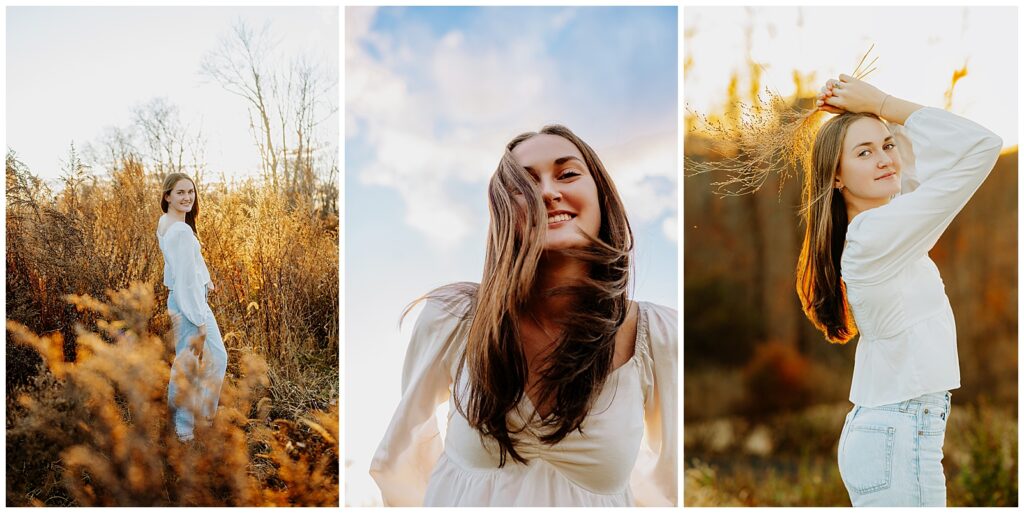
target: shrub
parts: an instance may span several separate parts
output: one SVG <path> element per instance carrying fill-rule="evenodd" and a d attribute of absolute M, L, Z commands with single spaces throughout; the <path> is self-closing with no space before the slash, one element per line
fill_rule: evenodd
<path fill-rule="evenodd" d="M 99 301 L 87 295 L 66 297 L 74 307 L 95 317 L 95 332 L 76 325 L 75 359 L 66 361 L 61 333 L 39 336 L 18 322 L 8 320 L 7 327 L 12 339 L 35 349 L 45 362 L 45 371 L 8 399 L 7 436 L 7 496 L 9 505 L 156 506 L 274 505 L 338 506 L 338 436 L 337 405 L 325 412 L 314 412 L 295 420 L 270 418 L 271 401 L 267 396 L 267 365 L 262 357 L 243 351 L 236 366 L 240 375 L 226 379 L 218 411 L 209 425 L 197 423 L 194 442 L 181 443 L 175 434 L 166 394 L 173 352 L 172 343 L 149 331 L 156 300 L 150 285 L 133 283 L 129 288 L 107 293 L 108 301 Z M 184 382 L 183 394 L 191 393 Z"/>

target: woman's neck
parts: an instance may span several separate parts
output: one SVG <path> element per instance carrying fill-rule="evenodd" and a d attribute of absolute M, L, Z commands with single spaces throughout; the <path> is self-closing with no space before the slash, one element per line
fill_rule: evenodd
<path fill-rule="evenodd" d="M 850 196 L 844 196 L 846 206 L 848 223 L 851 223 L 856 216 L 868 210 L 888 204 L 891 200 L 890 198 L 886 198 L 879 200 L 869 200 L 857 198 Z"/>

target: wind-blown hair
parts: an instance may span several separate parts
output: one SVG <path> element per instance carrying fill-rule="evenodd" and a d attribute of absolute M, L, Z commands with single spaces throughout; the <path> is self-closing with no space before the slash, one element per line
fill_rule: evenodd
<path fill-rule="evenodd" d="M 821 126 L 814 142 L 811 167 L 807 171 L 803 185 L 802 202 L 802 214 L 806 228 L 797 268 L 796 288 L 804 312 L 813 325 L 823 332 L 830 343 L 845 344 L 858 333 L 847 298 L 845 286 L 841 279 L 841 258 L 845 243 L 848 223 L 847 207 L 842 194 L 837 192 L 834 185 L 838 171 L 843 144 L 850 124 L 864 118 L 880 119 L 872 113 L 844 113 L 831 119 Z"/>
<path fill-rule="evenodd" d="M 528 369 L 518 327 L 530 299 L 555 296 L 570 296 L 572 305 L 561 323 L 562 333 L 550 354 L 544 358 L 536 390 L 539 395 L 535 408 L 550 404 L 551 410 L 544 418 L 534 411 L 543 428 L 540 441 L 553 445 L 581 427 L 612 368 L 616 334 L 626 318 L 629 304 L 628 293 L 633 236 L 623 205 L 612 180 L 594 150 L 564 126 L 550 124 L 538 132 L 563 137 L 579 149 L 596 185 L 601 213 L 600 229 L 596 238 L 582 232 L 591 244 L 584 248 L 549 251 L 588 263 L 588 276 L 572 284 L 548 290 L 537 290 L 536 276 L 543 257 L 548 212 L 535 180 L 512 155 L 513 148 L 539 133 L 528 132 L 511 139 L 488 185 L 490 219 L 483 276 L 478 288 L 464 283 L 441 287 L 424 297 L 451 297 L 452 293 L 464 296 L 470 304 L 467 315 L 470 322 L 465 350 L 461 355 L 454 383 L 456 408 L 476 430 L 496 440 L 500 447 L 500 467 L 504 466 L 508 457 L 520 463 L 527 463 L 517 450 L 517 436 L 526 426 L 510 426 L 507 417 L 524 398 Z"/>
<path fill-rule="evenodd" d="M 191 210 L 185 214 L 185 222 L 192 230 L 198 240 L 199 237 L 196 224 L 199 214 L 199 194 L 194 181 L 186 174 L 178 172 L 167 174 L 163 182 L 160 202 L 161 210 L 165 213 L 167 213 L 169 205 L 166 197 L 180 180 L 185 179 L 189 180 L 192 184 L 195 190 L 195 198 Z"/>

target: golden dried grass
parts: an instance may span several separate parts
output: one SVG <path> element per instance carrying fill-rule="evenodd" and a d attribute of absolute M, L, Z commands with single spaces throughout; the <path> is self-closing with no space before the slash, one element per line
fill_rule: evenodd
<path fill-rule="evenodd" d="M 337 505 L 338 293 L 337 215 L 318 211 L 304 198 L 290 198 L 252 181 L 233 184 L 199 184 L 202 211 L 199 225 L 203 253 L 218 290 L 208 297 L 225 339 L 230 361 L 220 411 L 213 426 L 196 430 L 200 442 L 184 447 L 167 438 L 169 418 L 166 401 L 171 329 L 162 282 L 162 261 L 154 232 L 159 211 L 159 177 L 147 173 L 140 163 L 128 159 L 104 178 L 68 177 L 57 195 L 9 152 L 7 158 L 7 299 L 9 324 L 7 350 L 8 504 L 89 505 L 282 504 Z"/>
<path fill-rule="evenodd" d="M 49 378 L 44 393 L 21 392 L 17 395 L 15 413 L 8 431 L 8 462 L 59 451 L 56 462 L 65 494 L 13 496 L 9 474 L 8 500 L 14 504 L 104 506 L 213 505 L 303 505 L 334 506 L 338 505 L 338 425 L 336 404 L 328 412 L 315 412 L 295 420 L 269 418 L 267 365 L 262 357 L 245 351 L 238 362 L 239 376 L 225 382 L 220 408 L 210 424 L 198 423 L 193 442 L 181 443 L 176 436 L 166 395 L 173 349 L 170 339 L 165 340 L 148 330 L 155 301 L 151 286 L 136 282 L 127 289 L 109 292 L 107 302 L 87 296 L 68 296 L 69 303 L 99 315 L 96 332 L 79 327 L 75 343 L 79 348 L 75 361 L 66 361 L 62 353 L 53 349 L 63 342 L 60 334 L 40 336 L 13 320 L 6 323 L 14 341 L 35 348 L 43 358 Z M 43 437 L 52 450 L 31 454 L 21 452 L 19 441 Z M 48 401 L 56 393 L 64 398 L 59 404 Z M 184 381 L 182 395 L 192 392 Z"/>

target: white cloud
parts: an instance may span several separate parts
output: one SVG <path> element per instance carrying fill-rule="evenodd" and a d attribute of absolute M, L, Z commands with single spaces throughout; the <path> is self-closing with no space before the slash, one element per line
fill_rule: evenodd
<path fill-rule="evenodd" d="M 665 218 L 662 222 L 662 230 L 665 237 L 674 242 L 678 242 L 678 219 L 674 216 Z"/>

